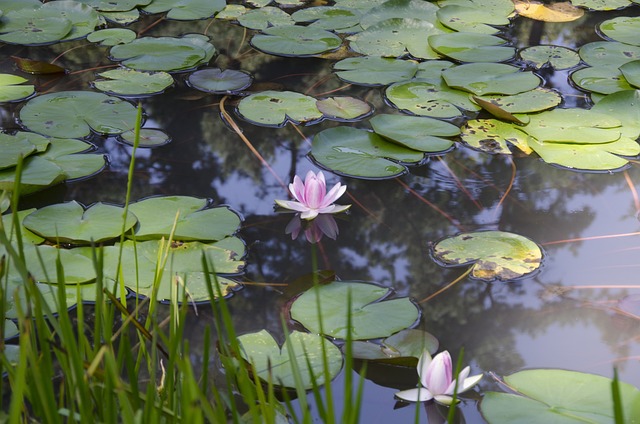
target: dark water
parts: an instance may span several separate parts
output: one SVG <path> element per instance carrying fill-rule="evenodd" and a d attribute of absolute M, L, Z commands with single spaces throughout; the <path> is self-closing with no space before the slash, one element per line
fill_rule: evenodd
<path fill-rule="evenodd" d="M 460 148 L 411 169 L 410 174 L 388 181 L 365 181 L 328 175 L 328 184 L 343 181 L 349 192 L 340 202 L 354 204 L 349 214 L 337 216 L 340 233 L 336 241 L 326 237 L 315 246 L 320 268 L 334 271 L 340 279 L 375 281 L 419 302 L 463 273 L 465 269 L 442 269 L 429 256 L 429 243 L 462 231 L 500 229 L 528 237 L 545 247 L 544 267 L 534 276 L 517 282 L 488 284 L 466 279 L 428 302 L 421 303 L 423 318 L 420 326 L 438 337 L 441 347 L 455 354 L 462 346 L 473 374 L 490 371 L 502 376 L 525 368 L 554 367 L 611 376 L 615 365 L 622 380 L 640 387 L 640 285 L 639 272 L 640 226 L 634 192 L 640 185 L 640 167 L 633 165 L 623 172 L 595 174 L 572 172 L 547 165 L 534 157 L 496 157 Z M 174 138 L 168 146 L 138 150 L 132 199 L 161 194 L 209 197 L 240 212 L 245 218 L 240 235 L 248 245 L 247 270 L 241 279 L 273 286 L 248 285 L 229 301 L 239 333 L 268 329 L 274 334 L 282 334 L 279 317 L 287 300 L 300 289 L 291 283 L 312 271 L 312 245 L 301 239 L 293 240 L 284 232 L 291 215 L 273 213 L 273 199 L 286 199 L 286 190 L 220 118 L 219 96 L 207 95 L 186 87 L 179 73 L 177 86 L 166 93 L 142 100 L 147 117 L 146 127 L 162 128 Z M 241 43 L 243 29 L 221 21 L 192 23 L 162 22 L 144 35 L 170 35 L 207 30 L 220 53 L 211 66 L 249 71 L 257 82 L 322 97 L 333 91 L 366 99 L 380 112 L 393 110 L 384 104 L 380 88 L 347 87 L 331 73 L 332 60 L 279 58 L 262 54 Z M 88 204 L 97 201 L 123 203 L 131 148 L 109 138 L 95 137 L 92 141 L 111 158 L 108 169 L 95 177 L 62 185 L 24 199 L 24 206 L 38 206 L 72 199 Z M 228 110 L 280 179 L 288 183 L 294 175 L 318 168 L 306 157 L 314 134 L 337 123 L 276 129 L 254 127 L 233 115 L 233 98 L 226 101 Z M 104 49 L 80 42 L 44 48 L 0 47 L 4 70 L 12 67 L 7 57 L 13 54 L 48 61 L 61 54 L 58 63 L 74 72 L 64 77 L 31 77 L 39 92 L 87 89 L 97 66 L 110 64 Z M 395 409 L 394 392 L 415 382 L 415 370 L 380 369 L 370 369 L 365 392 L 362 422 L 406 422 L 414 418 L 414 406 Z M 574 48 L 597 39 L 593 27 L 611 14 L 591 14 L 576 22 L 562 25 L 523 22 L 508 32 L 520 48 L 534 42 L 565 45 Z M 544 72 L 547 85 L 563 92 L 566 107 L 589 107 L 582 93 L 567 84 L 567 72 Z M 198 352 L 204 327 L 211 324 L 211 314 L 202 306 L 188 328 L 194 362 L 209 361 L 215 364 L 215 358 L 200 358 Z M 6 105 L 2 108 L 3 128 L 12 131 L 18 106 Z M 462 408 L 467 422 L 482 422 L 475 402 L 469 399 Z M 480 385 L 481 390 L 497 388 L 488 374 Z M 145 28 L 155 21 L 149 16 L 134 28 Z M 342 374 L 334 384 L 337 397 L 342 389 Z"/>

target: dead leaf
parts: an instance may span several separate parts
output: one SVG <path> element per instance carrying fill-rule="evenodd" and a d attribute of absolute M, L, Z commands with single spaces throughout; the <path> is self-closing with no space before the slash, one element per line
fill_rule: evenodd
<path fill-rule="evenodd" d="M 584 15 L 584 9 L 573 6 L 570 2 L 561 2 L 545 4 L 536 1 L 514 0 L 515 9 L 518 14 L 525 17 L 536 20 L 548 22 L 568 22 L 576 20 Z"/>

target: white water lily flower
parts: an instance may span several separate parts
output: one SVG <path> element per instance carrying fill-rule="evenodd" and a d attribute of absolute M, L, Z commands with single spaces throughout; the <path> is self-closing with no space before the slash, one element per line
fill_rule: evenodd
<path fill-rule="evenodd" d="M 339 183 L 335 184 L 327 193 L 325 178 L 321 170 L 317 175 L 310 170 L 307 174 L 303 183 L 300 177 L 296 175 L 293 182 L 289 185 L 289 189 L 296 201 L 274 200 L 278 205 L 284 208 L 296 211 L 301 213 L 300 218 L 308 220 L 312 220 L 320 214 L 329 213 L 338 213 L 348 209 L 351 205 L 337 205 L 333 203 L 346 192 L 346 187 Z"/>
<path fill-rule="evenodd" d="M 457 379 L 458 383 L 457 393 L 460 394 L 472 388 L 480 381 L 483 376 L 482 374 L 469 377 L 470 370 L 469 366 L 465 367 L 460 373 L 456 379 L 452 378 L 453 371 L 451 357 L 448 351 L 441 352 L 432 359 L 429 352 L 425 351 L 420 358 L 417 369 L 420 380 L 421 387 L 397 392 L 395 396 L 405 401 L 418 402 L 423 402 L 433 399 L 437 402 L 446 405 L 451 405 L 453 401 L 452 397 Z"/>

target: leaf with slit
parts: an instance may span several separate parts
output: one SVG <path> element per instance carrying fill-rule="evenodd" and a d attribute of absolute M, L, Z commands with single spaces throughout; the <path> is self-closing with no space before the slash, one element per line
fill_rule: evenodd
<path fill-rule="evenodd" d="M 437 16 L 442 24 L 456 31 L 463 31 L 472 33 L 487 34 L 496 34 L 500 30 L 494 26 L 508 26 L 510 22 L 507 16 L 494 13 L 494 11 L 485 9 L 480 7 L 471 7 L 456 5 L 447 5 L 437 10 Z"/>
<path fill-rule="evenodd" d="M 61 243 L 82 244 L 100 243 L 117 237 L 122 234 L 122 230 L 127 231 L 135 225 L 137 221 L 136 216 L 129 212 L 123 227 L 124 208 L 98 202 L 85 209 L 82 205 L 74 201 L 64 203 L 56 204 L 43 207 L 32 213 L 24 219 L 23 225 L 33 232 L 57 244 Z"/>
<path fill-rule="evenodd" d="M 590 109 L 594 112 L 600 113 L 615 117 L 622 123 L 620 130 L 623 136 L 634 139 L 640 138 L 640 107 L 637 106 L 640 104 L 640 90 L 626 90 L 613 93 L 605 96 Z"/>
<path fill-rule="evenodd" d="M 429 43 L 432 49 L 441 54 L 448 57 L 461 62 L 500 62 L 508 60 L 514 57 L 515 53 L 515 48 L 511 47 L 502 46 L 506 41 L 499 37 L 487 34 L 467 32 L 456 32 L 454 33 L 434 35 L 429 37 Z"/>
<path fill-rule="evenodd" d="M 616 423 L 614 415 L 614 401 L 611 394 L 612 380 L 601 376 L 573 371 L 556 369 L 531 369 L 518 372 L 504 377 L 505 384 L 516 393 L 487 392 L 479 406 L 484 418 L 491 424 L 514 423 L 546 424 L 551 423 Z M 640 390 L 629 384 L 619 381 L 620 405 L 625 418 L 640 417 Z"/>
<path fill-rule="evenodd" d="M 278 127 L 284 126 L 290 121 L 296 124 L 317 120 L 323 116 L 316 106 L 316 99 L 296 92 L 288 91 L 263 91 L 251 95 L 242 99 L 238 105 L 238 111 L 241 117 L 252 123 L 258 125 Z"/>
<path fill-rule="evenodd" d="M 45 239 L 35 234 L 22 225 L 22 222 L 25 217 L 36 210 L 36 208 L 29 209 L 18 211 L 18 220 L 20 224 L 20 231 L 23 240 L 35 245 L 41 244 Z M 16 240 L 16 232 L 13 226 L 13 213 L 8 213 L 3 215 L 2 216 L 2 223 L 5 233 L 10 241 L 12 240 Z"/>
<path fill-rule="evenodd" d="M 351 49 L 359 53 L 372 56 L 399 57 L 409 54 L 414 57 L 422 59 L 436 59 L 440 57 L 429 45 L 427 40 L 429 35 L 439 34 L 445 32 L 437 25 L 427 21 L 407 18 L 394 18 L 382 21 L 369 27 L 365 30 L 348 37 Z"/>
<path fill-rule="evenodd" d="M 11 102 L 24 100 L 35 93 L 35 87 L 32 85 L 20 85 L 29 80 L 18 76 L 9 74 L 0 74 L 0 102 Z"/>
<path fill-rule="evenodd" d="M 161 197 L 152 197 L 130 204 L 129 209 L 138 219 L 138 224 L 135 230 L 135 240 L 144 240 L 168 238 L 175 222 L 177 222 L 173 236 L 174 240 L 188 241 L 193 240 L 208 241 L 221 240 L 237 232 L 241 222 L 238 214 L 227 207 L 221 207 L 207 208 L 208 204 L 207 199 L 184 196 L 163 196 Z"/>
<path fill-rule="evenodd" d="M 483 119 L 481 120 L 470 120 L 466 122 L 461 129 L 461 138 L 464 143 L 473 149 L 493 154 L 505 154 L 510 155 L 511 151 L 508 146 L 509 143 L 517 147 L 526 154 L 530 154 L 531 150 L 528 146 L 528 135 L 512 124 L 493 119 Z"/>
<path fill-rule="evenodd" d="M 635 60 L 640 60 L 640 47 L 613 41 L 600 41 L 588 43 L 582 46 L 579 50 L 579 54 L 582 60 L 589 65 L 594 66 L 607 66 L 618 67 L 628 62 Z"/>
<path fill-rule="evenodd" d="M 427 116 L 437 118 L 450 118 L 462 116 L 460 109 L 470 111 L 476 111 L 481 109 L 469 99 L 468 93 L 451 88 L 442 82 L 438 82 L 434 83 L 428 80 L 418 79 L 395 83 L 386 88 L 385 96 L 391 104 L 400 110 L 421 116 Z"/>
<path fill-rule="evenodd" d="M 317 101 L 316 105 L 326 118 L 344 121 L 353 121 L 360 120 L 369 115 L 373 112 L 372 107 L 366 102 L 356 98 L 347 96 L 336 96 L 323 99 Z"/>
<path fill-rule="evenodd" d="M 18 319 L 17 306 L 15 303 L 20 302 L 22 312 L 27 310 L 27 296 L 25 292 L 27 286 L 22 282 L 18 283 L 10 283 L 6 289 L 5 318 L 14 319 Z M 39 291 L 42 297 L 41 301 L 47 304 L 49 308 L 54 314 L 59 311 L 58 288 L 52 285 L 41 283 L 34 285 L 35 289 Z M 67 308 L 71 308 L 78 303 L 75 290 L 68 290 L 64 291 L 66 295 L 64 299 Z"/>
<path fill-rule="evenodd" d="M 450 61 L 442 60 L 431 60 L 429 61 L 425 61 L 418 64 L 418 68 L 414 78 L 417 80 L 421 80 L 430 82 L 434 84 L 440 84 L 442 81 L 442 72 L 446 69 L 456 66 L 455 64 Z"/>
<path fill-rule="evenodd" d="M 619 91 L 632 89 L 631 85 L 627 82 L 622 73 L 617 65 L 612 66 L 606 65 L 583 68 L 573 72 L 570 76 L 571 80 L 579 87 L 586 91 L 602 94 L 610 94 Z"/>
<path fill-rule="evenodd" d="M 149 4 L 152 0 L 75 0 L 81 3 L 85 4 L 101 12 L 122 12 L 129 11 L 139 6 L 144 6 Z"/>
<path fill-rule="evenodd" d="M 404 60 L 371 56 L 364 56 L 344 59 L 338 62 L 334 66 L 334 71 L 339 78 L 350 83 L 370 86 L 387 85 L 392 83 L 411 79 L 415 74 L 418 68 L 418 63 L 412 60 Z"/>
<path fill-rule="evenodd" d="M 97 75 L 103 79 L 98 79 L 92 82 L 92 85 L 99 90 L 111 94 L 123 96 L 135 96 L 133 97 L 145 96 L 162 93 L 167 88 L 171 86 L 174 82 L 173 77 L 169 74 L 165 72 L 145 72 L 124 68 L 105 71 Z"/>
<path fill-rule="evenodd" d="M 590 171 L 610 171 L 620 169 L 628 164 L 629 160 L 619 156 L 637 156 L 640 152 L 640 146 L 635 140 L 625 137 L 621 137 L 617 140 L 612 142 L 595 144 L 557 143 L 552 143 L 548 142 L 542 143 L 534 139 L 529 139 L 529 145 L 545 162 L 559 165 L 566 168 Z"/>
<path fill-rule="evenodd" d="M 258 9 L 251 10 L 241 15 L 237 18 L 239 24 L 247 28 L 258 30 L 264 30 L 270 27 L 285 26 L 289 26 L 295 23 L 289 14 L 278 8 L 269 6 Z"/>
<path fill-rule="evenodd" d="M 619 9 L 627 7 L 631 4 L 629 0 L 571 0 L 571 2 L 574 6 L 586 8 L 591 10 L 602 11 L 606 11 Z"/>
<path fill-rule="evenodd" d="M 398 145 L 388 141 L 374 133 L 356 128 L 342 126 L 326 129 L 316 134 L 312 142 L 311 158 L 323 167 L 337 173 L 358 178 L 392 178 L 405 173 L 407 169 L 402 163 L 417 163 L 424 159 L 424 153 Z"/>
<path fill-rule="evenodd" d="M 31 131 L 53 137 L 83 138 L 90 135 L 92 131 L 101 134 L 118 134 L 135 127 L 137 112 L 135 106 L 121 99 L 104 94 L 86 91 L 67 91 L 42 95 L 29 100 L 20 112 L 20 118 L 22 125 Z"/>
<path fill-rule="evenodd" d="M 219 68 L 200 69 L 189 76 L 187 81 L 190 86 L 198 90 L 209 93 L 224 94 L 234 93 L 244 89 L 250 86 L 252 82 L 252 77 L 248 73 L 241 71 L 227 69 L 223 70 Z"/>
<path fill-rule="evenodd" d="M 638 34 L 640 30 L 640 17 L 621 16 L 604 21 L 599 26 L 599 30 L 608 37 L 616 41 L 635 46 L 640 46 L 640 38 Z"/>
<path fill-rule="evenodd" d="M 516 12 L 521 16 L 540 21 L 551 22 L 569 22 L 574 21 L 580 18 L 584 15 L 584 9 L 574 6 L 571 2 L 567 1 L 545 4 L 539 1 L 525 0 L 514 0 L 515 8 Z"/>
<path fill-rule="evenodd" d="M 137 34 L 133 30 L 122 28 L 110 28 L 96 31 L 88 35 L 87 40 L 93 43 L 97 43 L 102 46 L 114 46 L 120 44 L 126 44 L 131 42 L 137 38 Z"/>
<path fill-rule="evenodd" d="M 436 262 L 444 266 L 460 266 L 471 265 L 471 274 L 473 278 L 489 281 L 497 280 L 508 281 L 521 278 L 527 276 L 539 268 L 542 260 L 542 250 L 536 243 L 527 238 L 517 234 L 500 231 L 480 231 L 463 233 L 443 239 L 435 243 L 432 248 L 432 254 Z"/>
<path fill-rule="evenodd" d="M 434 24 L 438 24 L 438 20 L 436 14 L 438 8 L 434 3 L 417 0 L 389 0 L 368 10 L 360 20 L 361 27 L 365 29 L 384 21 L 395 18 L 406 19 L 416 19 Z"/>
<path fill-rule="evenodd" d="M 110 50 L 111 60 L 121 61 L 124 66 L 141 71 L 182 71 L 192 69 L 209 61 L 216 52 L 208 37 L 196 34 L 190 34 L 180 37 L 147 37 L 139 38 L 127 44 L 113 46 Z"/>
<path fill-rule="evenodd" d="M 305 22 L 311 22 L 311 26 L 327 30 L 336 30 L 354 27 L 360 23 L 361 15 L 357 10 L 335 6 L 318 6 L 301 9 L 293 13 L 291 17 L 296 23 Z"/>
<path fill-rule="evenodd" d="M 212 17 L 218 12 L 222 11 L 226 5 L 226 0 L 154 0 L 146 6 L 142 8 L 143 11 L 151 14 L 168 12 L 165 18 L 177 20 L 190 20 L 207 19 Z"/>
<path fill-rule="evenodd" d="M 351 336 L 353 340 L 362 340 L 386 337 L 412 326 L 420 317 L 419 308 L 407 297 L 386 300 L 392 293 L 391 289 L 373 284 L 353 281 L 335 281 L 328 284 L 315 286 L 305 292 L 293 301 L 290 310 L 291 318 L 298 322 L 311 332 L 345 340 L 347 336 L 347 322 L 349 311 L 351 314 Z M 322 319 L 322 334 L 320 328 L 319 315 Z M 350 298 L 351 304 L 347 304 Z"/>
<path fill-rule="evenodd" d="M 319 54 L 337 49 L 342 44 L 342 39 L 333 33 L 319 28 L 308 26 L 278 26 L 264 29 L 262 33 L 254 35 L 251 41 L 251 45 L 257 49 L 269 54 L 287 56 L 307 56 Z"/>
<path fill-rule="evenodd" d="M 150 128 L 141 128 L 139 134 L 139 147 L 155 147 L 167 144 L 171 141 L 171 137 L 166 133 L 163 130 Z M 135 142 L 135 131 L 132 130 L 126 131 L 118 135 L 117 138 L 120 142 L 133 146 Z"/>
<path fill-rule="evenodd" d="M 468 91 L 476 95 L 482 96 L 488 94 L 501 94 L 512 95 L 535 89 L 541 82 L 540 78 L 531 72 L 521 72 L 519 68 L 510 65 L 497 63 L 471 63 L 450 68 L 443 71 L 442 76 L 448 86 Z"/>
<path fill-rule="evenodd" d="M 49 16 L 49 14 L 40 12 L 39 10 L 20 9 L 15 11 L 9 12 L 4 15 L 0 24 L 0 41 L 11 44 L 30 45 L 40 45 L 56 43 L 65 37 L 71 31 L 73 24 L 70 20 L 59 16 Z"/>
<path fill-rule="evenodd" d="M 417 366 L 418 360 L 425 350 L 433 354 L 437 351 L 439 343 L 437 339 L 431 334 L 425 331 L 416 329 L 405 329 L 385 339 L 378 343 L 358 341 L 354 341 L 352 346 L 353 352 L 353 357 L 363 360 L 371 360 L 383 363 L 387 363 L 395 365 L 413 367 Z"/>
<path fill-rule="evenodd" d="M 513 114 L 522 114 L 542 111 L 559 105 L 563 99 L 556 91 L 544 88 L 537 88 L 533 90 L 509 96 L 500 96 L 494 95 L 477 97 L 473 96 L 474 100 L 479 99 L 490 103 L 508 113 Z M 503 118 L 494 114 L 493 110 L 489 110 L 484 104 L 480 104 L 483 108 L 498 117 Z M 519 116 L 518 119 L 525 119 L 527 123 L 528 117 Z"/>
<path fill-rule="evenodd" d="M 0 156 L 0 169 L 4 169 L 16 166 L 20 157 L 25 158 L 31 155 L 44 152 L 48 147 L 50 143 L 49 139 L 34 133 L 18 132 L 13 135 L 0 133 L 0 151 L 3 153 Z"/>
<path fill-rule="evenodd" d="M 532 66 L 537 69 L 548 68 L 559 70 L 571 68 L 579 64 L 580 58 L 577 52 L 566 47 L 551 45 L 540 45 L 523 48 L 519 53 L 520 58 L 528 65 Z"/>
<path fill-rule="evenodd" d="M 15 63 L 17 67 L 20 71 L 36 75 L 45 74 L 65 73 L 67 71 L 65 69 L 57 65 L 46 62 L 13 56 L 9 58 Z"/>
<path fill-rule="evenodd" d="M 621 121 L 609 115 L 588 110 L 573 109 L 557 109 L 530 116 L 530 123 L 521 129 L 541 142 L 589 144 L 608 143 L 619 139 L 621 135 Z"/>
<path fill-rule="evenodd" d="M 241 356 L 255 367 L 257 375 L 263 380 L 278 386 L 308 390 L 326 383 L 338 374 L 342 366 L 342 355 L 338 347 L 320 335 L 294 331 L 288 335 L 289 347 L 285 343 L 281 348 L 271 334 L 264 330 L 259 332 L 246 334 L 238 336 Z M 299 373 L 299 379 L 295 374 Z"/>
<path fill-rule="evenodd" d="M 434 153 L 443 152 L 452 148 L 454 144 L 453 141 L 442 138 L 443 137 L 451 137 L 460 134 L 460 129 L 456 126 L 450 123 L 426 117 L 384 114 L 378 114 L 369 121 L 376 134 L 380 135 L 393 142 L 412 149 L 429 153 Z"/>
<path fill-rule="evenodd" d="M 637 61 L 632 61 L 627 63 L 623 65 L 619 68 L 622 74 L 628 83 L 637 88 L 640 88 L 640 60 L 635 60 Z"/>
<path fill-rule="evenodd" d="M 94 31 L 94 30 L 100 23 L 100 18 L 98 12 L 93 8 L 87 5 L 75 1 L 67 0 L 57 0 L 49 2 L 43 4 L 40 10 L 47 14 L 60 16 L 71 21 L 72 25 L 71 30 L 64 37 L 61 41 L 69 41 L 83 38 Z"/>

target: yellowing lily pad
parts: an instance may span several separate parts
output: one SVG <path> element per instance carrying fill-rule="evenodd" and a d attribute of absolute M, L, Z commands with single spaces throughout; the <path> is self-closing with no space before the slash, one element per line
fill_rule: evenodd
<path fill-rule="evenodd" d="M 584 10 L 574 6 L 568 1 L 546 4 L 537 1 L 523 0 L 514 0 L 516 12 L 520 15 L 531 19 L 548 22 L 570 22 L 578 19 L 584 15 Z"/>
<path fill-rule="evenodd" d="M 11 102 L 24 100 L 35 93 L 35 87 L 32 85 L 21 85 L 28 80 L 21 77 L 9 74 L 0 74 L 0 102 Z"/>
<path fill-rule="evenodd" d="M 528 146 L 528 135 L 524 132 L 511 124 L 501 121 L 493 119 L 486 119 L 482 120 L 470 120 L 462 127 L 461 139 L 465 144 L 474 149 L 488 153 L 495 154 L 511 154 L 508 143 L 518 147 L 525 153 L 531 153 L 531 149 Z"/>
<path fill-rule="evenodd" d="M 464 233 L 438 241 L 432 248 L 432 253 L 435 260 L 445 266 L 457 266 L 472 265 L 471 277 L 487 281 L 499 280 L 508 281 L 528 276 L 539 268 L 542 260 L 542 250 L 537 244 L 525 237 L 512 233 L 500 231 L 483 231 Z"/>

